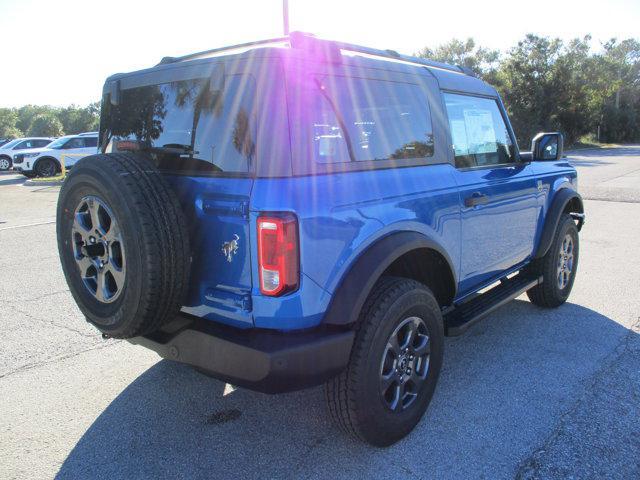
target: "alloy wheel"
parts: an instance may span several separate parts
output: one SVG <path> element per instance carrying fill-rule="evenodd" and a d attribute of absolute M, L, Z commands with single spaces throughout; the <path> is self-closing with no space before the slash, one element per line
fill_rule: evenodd
<path fill-rule="evenodd" d="M 113 213 L 106 203 L 96 196 L 87 196 L 82 199 L 75 211 L 72 229 L 72 242 L 76 264 L 85 287 L 97 300 L 103 303 L 110 303 L 116 300 L 123 291 L 126 272 L 125 256 L 122 233 Z"/>
<path fill-rule="evenodd" d="M 387 408 L 395 412 L 403 411 L 414 403 L 422 386 L 426 379 L 429 370 L 430 342 L 429 332 L 425 323 L 421 318 L 413 316 L 405 319 L 399 324 L 388 339 L 380 367 L 380 393 Z"/>
<path fill-rule="evenodd" d="M 560 246 L 558 257 L 557 272 L 557 285 L 560 290 L 564 289 L 568 284 L 570 280 L 573 268 L 574 256 L 574 245 L 572 235 L 566 234 Z"/>

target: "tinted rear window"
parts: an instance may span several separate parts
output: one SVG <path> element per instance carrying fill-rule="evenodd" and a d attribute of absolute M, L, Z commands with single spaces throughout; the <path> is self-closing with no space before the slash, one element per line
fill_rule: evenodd
<path fill-rule="evenodd" d="M 330 76 L 325 78 L 313 77 L 303 85 L 299 94 L 303 97 L 294 101 L 303 105 L 308 113 L 303 116 L 315 162 L 320 164 L 425 158 L 433 155 L 434 149 L 433 133 L 428 103 L 420 87 L 414 84 L 357 78 Z"/>
<path fill-rule="evenodd" d="M 188 80 L 122 90 L 119 105 L 112 105 L 107 101 L 103 102 L 100 136 L 102 146 L 107 138 L 114 145 L 123 140 L 134 140 L 145 149 L 151 151 L 163 169 L 186 171 L 196 170 L 217 172 L 245 173 L 250 171 L 255 155 L 256 124 L 254 107 L 255 99 L 255 82 L 250 75 L 235 75 L 226 77 L 224 91 L 213 93 L 207 79 Z"/>

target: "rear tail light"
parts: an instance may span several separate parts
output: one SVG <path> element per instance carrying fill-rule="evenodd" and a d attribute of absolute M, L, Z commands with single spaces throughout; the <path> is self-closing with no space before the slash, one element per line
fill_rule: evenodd
<path fill-rule="evenodd" d="M 260 216 L 257 223 L 258 233 L 258 255 L 260 286 L 262 294 L 272 296 L 277 296 L 297 290 L 299 286 L 299 256 L 298 227 L 296 218 L 292 215 L 284 216 Z"/>

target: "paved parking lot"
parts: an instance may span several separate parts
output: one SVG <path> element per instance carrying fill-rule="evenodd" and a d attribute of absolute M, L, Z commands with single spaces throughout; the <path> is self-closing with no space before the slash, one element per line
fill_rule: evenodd
<path fill-rule="evenodd" d="M 536 308 L 523 297 L 500 309 L 461 337 L 446 339 L 445 366 L 432 404 L 418 428 L 401 443 L 382 451 L 347 439 L 330 423 L 321 388 L 274 397 L 236 389 L 122 341 L 104 340 L 84 320 L 70 296 L 58 263 L 54 218 L 58 187 L 24 186 L 22 178 L 8 174 L 0 176 L 0 478 L 285 478 L 640 478 L 640 145 L 615 149 L 583 151 L 570 157 L 580 171 L 580 190 L 586 199 L 587 223 L 582 231 L 579 273 L 570 302 L 555 311 Z"/>

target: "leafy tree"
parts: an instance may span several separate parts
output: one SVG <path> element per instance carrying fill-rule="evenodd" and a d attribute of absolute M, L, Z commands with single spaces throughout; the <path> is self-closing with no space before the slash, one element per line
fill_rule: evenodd
<path fill-rule="evenodd" d="M 11 109 L 4 108 L 0 108 L 0 138 L 17 138 L 22 136 L 22 132 L 16 127 L 18 117 L 15 111 Z"/>
<path fill-rule="evenodd" d="M 56 137 L 64 135 L 63 125 L 57 117 L 50 113 L 43 113 L 35 116 L 28 131 L 28 135 L 33 136 L 37 136 Z"/>
<path fill-rule="evenodd" d="M 433 49 L 426 47 L 420 50 L 416 55 L 420 57 L 451 64 L 465 67 L 471 70 L 479 76 L 491 78 L 499 62 L 500 54 L 499 50 L 493 50 L 478 46 L 473 38 L 467 38 L 465 41 L 454 39 Z"/>

